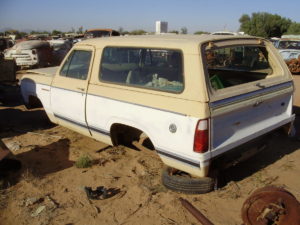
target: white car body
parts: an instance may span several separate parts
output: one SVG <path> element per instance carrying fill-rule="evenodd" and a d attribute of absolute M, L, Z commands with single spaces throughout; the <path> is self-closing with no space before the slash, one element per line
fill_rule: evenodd
<path fill-rule="evenodd" d="M 40 66 L 44 66 L 50 64 L 52 59 L 52 50 L 49 43 L 45 41 L 33 40 L 31 41 L 25 41 L 18 43 L 11 48 L 6 50 L 4 53 L 4 58 L 9 59 L 13 58 L 15 61 L 17 66 L 26 67 Z"/>

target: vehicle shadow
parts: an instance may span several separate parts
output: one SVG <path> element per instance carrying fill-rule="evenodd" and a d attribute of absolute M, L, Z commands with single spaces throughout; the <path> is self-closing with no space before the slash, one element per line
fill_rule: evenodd
<path fill-rule="evenodd" d="M 12 171 L 5 172 L 4 170 L 0 172 L 0 177 L 5 182 L 0 189 L 17 184 L 20 180 L 31 181 L 35 179 L 40 179 L 50 174 L 72 167 L 74 164 L 74 162 L 69 160 L 69 155 L 70 139 L 61 139 L 46 146 L 37 146 L 30 150 L 16 155 L 14 158 L 20 162 L 22 166 L 20 170 L 16 172 L 13 168 Z"/>
<path fill-rule="evenodd" d="M 48 145 L 44 146 L 36 146 L 31 150 L 27 152 L 21 153 L 15 157 L 22 162 L 22 168 L 21 173 L 28 172 L 32 174 L 35 177 L 41 178 L 49 174 L 57 172 L 68 168 L 73 166 L 74 162 L 69 160 L 69 154 L 70 140 L 66 138 L 65 139 L 61 139 Z"/>
<path fill-rule="evenodd" d="M 9 107 L 14 107 L 22 105 L 23 103 L 21 95 L 20 88 L 18 85 L 1 85 L 0 83 L 0 106 Z"/>
<path fill-rule="evenodd" d="M 293 108 L 293 112 L 297 115 L 300 115 L 300 106 L 294 106 Z"/>
<path fill-rule="evenodd" d="M 13 168 L 15 161 L 3 160 L 0 161 L 0 181 L 4 181 L 6 184 L 2 185 L 0 184 L 0 189 L 17 183 L 22 177 L 27 176 L 36 177 L 40 178 L 44 176 L 73 166 L 73 162 L 69 160 L 69 153 L 70 139 L 61 139 L 45 146 L 35 146 L 33 142 L 31 147 L 29 145 L 30 150 L 14 155 L 11 152 L 5 159 L 10 158 L 18 160 L 20 163 L 14 166 L 19 167 L 21 163 L 22 167 L 21 168 Z M 34 131 L 48 129 L 56 126 L 50 122 L 44 110 L 42 109 L 38 109 L 27 111 L 23 111 L 22 109 L 10 108 L 2 108 L 0 111 L 0 139 L 14 137 Z"/>
<path fill-rule="evenodd" d="M 36 130 L 48 129 L 55 126 L 55 125 L 50 122 L 44 110 L 42 109 L 37 109 L 29 111 L 24 111 L 20 109 L 12 108 L 5 108 L 0 110 L 0 138 L 5 138 L 15 136 L 26 133 L 31 131 Z"/>
<path fill-rule="evenodd" d="M 283 132 L 277 132 L 272 135 L 266 140 L 267 148 L 247 160 L 225 170 L 220 172 L 219 177 L 219 187 L 224 187 L 228 183 L 232 181 L 240 181 L 252 175 L 262 169 L 272 164 L 277 161 L 284 156 L 292 153 L 300 149 L 300 118 L 297 116 L 294 124 L 296 131 L 296 138 L 290 138 Z"/>

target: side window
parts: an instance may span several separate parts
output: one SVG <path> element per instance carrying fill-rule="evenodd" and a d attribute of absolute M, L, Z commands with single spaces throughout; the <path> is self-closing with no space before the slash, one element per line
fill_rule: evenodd
<path fill-rule="evenodd" d="M 60 75 L 63 76 L 78 79 L 84 80 L 87 79 L 90 63 L 92 53 L 91 51 L 79 50 L 74 50 L 69 56 L 65 63 L 64 64 L 60 72 Z"/>
<path fill-rule="evenodd" d="M 99 72 L 99 79 L 102 81 L 127 85 L 163 91 L 179 93 L 183 91 L 183 59 L 181 51 L 176 50 L 164 49 L 140 48 L 112 47 L 108 47 L 103 50 L 102 59 Z"/>

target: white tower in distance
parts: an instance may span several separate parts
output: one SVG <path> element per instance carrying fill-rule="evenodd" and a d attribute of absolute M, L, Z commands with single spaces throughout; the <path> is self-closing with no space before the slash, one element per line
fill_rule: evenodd
<path fill-rule="evenodd" d="M 156 21 L 156 34 L 167 33 L 168 31 L 168 22 L 158 21 Z"/>

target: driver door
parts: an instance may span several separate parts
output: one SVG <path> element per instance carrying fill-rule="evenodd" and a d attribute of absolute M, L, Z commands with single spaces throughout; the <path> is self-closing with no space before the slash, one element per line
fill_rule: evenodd
<path fill-rule="evenodd" d="M 85 104 L 88 84 L 94 52 L 94 48 L 88 46 L 87 47 L 75 49 L 71 52 L 65 60 L 57 74 L 53 80 L 51 88 L 51 106 L 54 112 L 54 116 L 58 119 L 58 123 L 61 125 L 69 128 L 85 135 L 90 135 L 87 125 L 85 115 Z"/>

